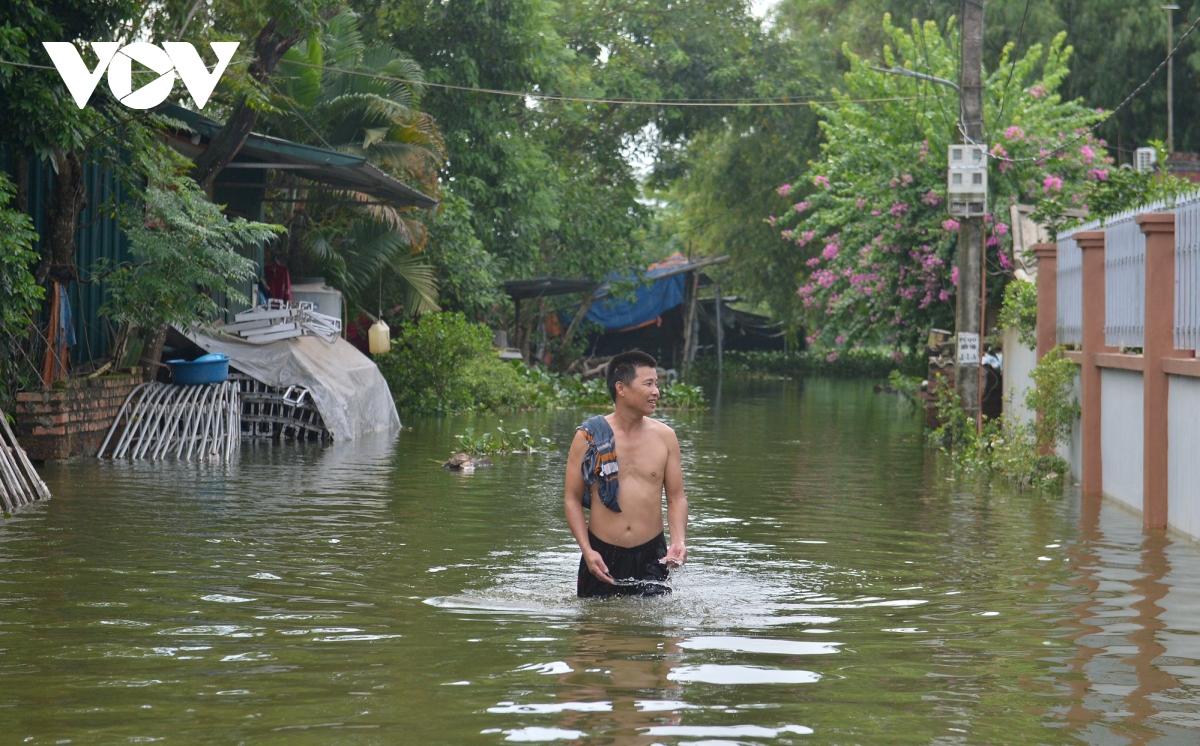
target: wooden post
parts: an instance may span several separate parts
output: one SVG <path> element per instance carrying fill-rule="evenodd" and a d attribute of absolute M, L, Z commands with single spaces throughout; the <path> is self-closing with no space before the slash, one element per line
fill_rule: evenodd
<path fill-rule="evenodd" d="M 690 372 L 690 363 L 694 355 L 693 327 L 696 321 L 696 307 L 698 296 L 698 272 L 694 271 L 689 273 L 691 280 L 687 285 L 686 301 L 686 309 L 683 327 L 683 342 L 684 340 L 682 359 L 680 365 L 683 370 L 683 378 L 687 378 Z"/>
<path fill-rule="evenodd" d="M 1057 344 L 1057 243 L 1036 243 L 1031 248 L 1037 260 L 1037 312 L 1036 335 L 1036 352 L 1038 361 Z"/>
<path fill-rule="evenodd" d="M 513 337 L 512 342 L 515 347 L 520 347 L 521 323 L 521 300 L 515 297 L 513 298 L 514 308 L 514 312 Z"/>
<path fill-rule="evenodd" d="M 723 371 L 723 340 L 722 303 L 721 287 L 718 283 L 716 286 L 716 308 L 715 312 L 716 328 L 716 345 L 718 372 L 718 378 L 722 377 Z"/>
<path fill-rule="evenodd" d="M 1168 520 L 1169 378 L 1163 368 L 1163 359 L 1169 357 L 1191 357 L 1193 352 L 1174 350 L 1175 252 L 1175 213 L 1145 213 L 1135 218 L 1146 238 L 1144 340 L 1143 345 L 1143 427 L 1143 524 L 1146 529 L 1165 529 Z"/>
<path fill-rule="evenodd" d="M 1075 233 L 1074 237 L 1083 254 L 1082 271 L 1082 304 L 1081 427 L 1082 433 L 1081 476 L 1081 491 L 1084 496 L 1099 496 L 1103 491 L 1101 426 L 1102 420 L 1101 369 L 1096 363 L 1095 354 L 1116 351 L 1105 345 L 1104 329 L 1105 321 L 1105 266 L 1104 261 L 1105 233 L 1102 229 Z"/>

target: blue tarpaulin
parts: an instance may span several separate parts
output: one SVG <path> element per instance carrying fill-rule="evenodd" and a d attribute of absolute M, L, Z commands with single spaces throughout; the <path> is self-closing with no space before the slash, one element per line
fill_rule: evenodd
<path fill-rule="evenodd" d="M 668 277 L 655 278 L 689 263 L 682 254 L 677 253 L 663 261 L 650 266 L 645 274 L 645 278 L 653 280 L 649 285 L 638 285 L 628 299 L 606 297 L 596 300 L 586 317 L 609 331 L 633 328 L 652 322 L 668 310 L 683 303 L 685 295 L 686 274 L 674 274 Z M 632 279 L 627 273 L 613 272 L 608 275 L 609 283 L 628 282 Z"/>

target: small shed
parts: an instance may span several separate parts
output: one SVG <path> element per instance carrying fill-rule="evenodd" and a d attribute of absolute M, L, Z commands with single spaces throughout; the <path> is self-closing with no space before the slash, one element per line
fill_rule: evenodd
<path fill-rule="evenodd" d="M 589 353 L 607 355 L 629 349 L 642 349 L 655 355 L 664 365 L 683 369 L 695 358 L 699 342 L 704 301 L 700 297 L 700 288 L 715 287 L 716 295 L 711 302 L 715 336 L 722 337 L 728 311 L 716 298 L 720 297 L 719 286 L 704 272 L 706 268 L 730 262 L 729 256 L 688 258 L 676 253 L 642 270 L 612 271 L 603 281 L 546 277 L 505 282 L 505 290 L 515 305 L 517 343 L 527 360 L 531 359 L 531 313 L 524 309 L 525 301 L 576 293 L 584 296 L 579 305 L 549 319 L 547 332 L 552 334 L 555 327 L 565 330 L 561 333 L 568 342 L 585 318 L 605 331 L 589 339 Z M 717 350 L 721 349 L 722 339 L 717 339 Z"/>

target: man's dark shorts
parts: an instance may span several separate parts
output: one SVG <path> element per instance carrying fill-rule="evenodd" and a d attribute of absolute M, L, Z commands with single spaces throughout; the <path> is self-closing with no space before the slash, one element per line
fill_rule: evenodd
<path fill-rule="evenodd" d="M 609 544 L 600 540 L 589 532 L 589 540 L 592 548 L 600 554 L 617 586 L 594 577 L 581 556 L 577 585 L 577 595 L 581 598 L 607 597 L 623 595 L 654 596 L 670 594 L 672 589 L 667 584 L 669 570 L 660 560 L 667 555 L 667 545 L 664 533 L 639 546 L 628 548 Z"/>

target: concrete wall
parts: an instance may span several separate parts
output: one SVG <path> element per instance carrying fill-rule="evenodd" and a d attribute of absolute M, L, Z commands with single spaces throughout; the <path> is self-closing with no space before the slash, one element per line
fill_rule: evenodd
<path fill-rule="evenodd" d="M 1195 538 L 1200 538 L 1200 413 L 1200 378 L 1181 376 L 1169 376 L 1168 433 L 1168 520 L 1171 527 Z"/>
<path fill-rule="evenodd" d="M 1101 388 L 1102 488 L 1104 493 L 1139 511 L 1143 508 L 1143 383 L 1141 372 L 1116 369 L 1102 369 L 1101 374 Z"/>
<path fill-rule="evenodd" d="M 1030 373 L 1037 364 L 1037 354 L 1035 350 L 1020 343 L 1017 332 L 1008 328 L 1004 334 L 1003 341 L 1004 417 L 1019 423 L 1033 422 L 1034 414 L 1025 405 L 1026 392 L 1034 388 Z"/>

